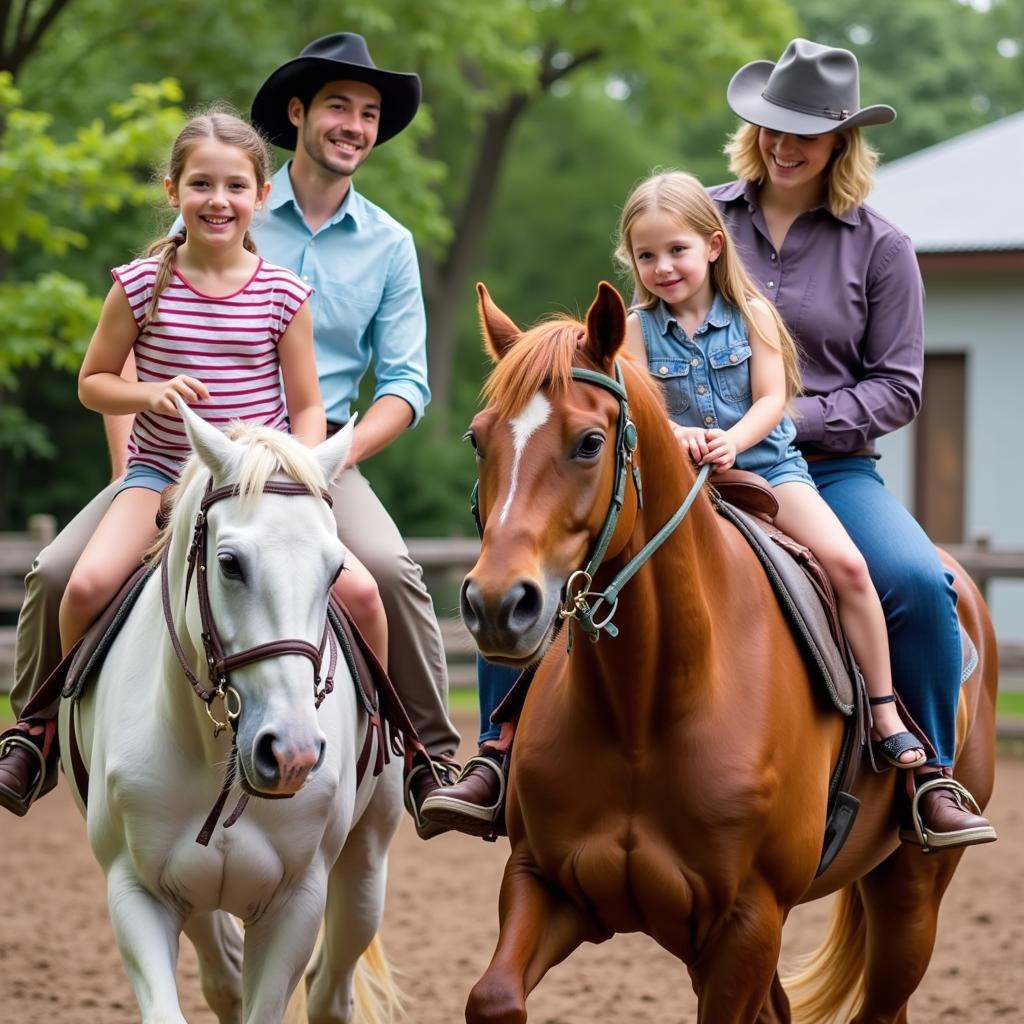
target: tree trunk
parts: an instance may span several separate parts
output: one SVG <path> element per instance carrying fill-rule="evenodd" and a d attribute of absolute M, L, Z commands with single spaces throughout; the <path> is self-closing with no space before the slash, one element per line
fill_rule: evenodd
<path fill-rule="evenodd" d="M 498 188 L 501 167 L 516 123 L 528 107 L 529 99 L 522 94 L 511 98 L 502 108 L 487 114 L 464 203 L 455 221 L 453 240 L 443 261 L 424 274 L 429 343 L 428 348 L 432 404 L 440 414 L 434 420 L 436 432 L 443 432 L 452 397 L 453 370 L 456 353 L 459 316 L 470 286 L 473 269 L 478 263 Z"/>

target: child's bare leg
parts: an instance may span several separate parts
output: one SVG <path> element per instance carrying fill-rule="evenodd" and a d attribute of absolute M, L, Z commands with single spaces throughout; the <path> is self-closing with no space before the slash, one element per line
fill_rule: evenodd
<path fill-rule="evenodd" d="M 780 508 L 776 521 L 782 530 L 812 550 L 832 580 L 836 592 L 841 622 L 865 679 L 869 696 L 880 697 L 893 694 L 887 630 L 883 611 L 864 559 L 831 509 L 812 486 L 798 482 L 778 484 L 774 489 Z M 907 729 L 893 702 L 871 706 L 875 739 L 884 739 Z M 920 761 L 924 748 L 912 748 L 903 752 L 898 759 L 903 763 Z"/>
<path fill-rule="evenodd" d="M 119 493 L 114 499 L 88 544 L 73 571 L 59 609 L 59 627 L 63 654 L 67 653 L 103 610 L 127 578 L 141 563 L 142 556 L 155 539 L 157 532 L 155 520 L 160 498 L 159 492 L 146 488 L 133 487 Z"/>
<path fill-rule="evenodd" d="M 332 589 L 336 597 L 344 603 L 360 631 L 385 669 L 388 667 L 388 628 L 386 615 L 376 582 L 368 570 L 351 551 L 347 549 L 343 569 Z"/>

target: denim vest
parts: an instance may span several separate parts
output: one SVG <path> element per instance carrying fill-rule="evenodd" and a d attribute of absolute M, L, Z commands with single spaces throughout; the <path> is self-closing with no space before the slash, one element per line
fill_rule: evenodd
<path fill-rule="evenodd" d="M 664 302 L 652 309 L 633 309 L 642 327 L 650 374 L 661 383 L 670 419 L 682 426 L 728 429 L 735 425 L 752 406 L 752 396 L 749 361 L 751 356 L 747 327 L 739 312 L 716 293 L 708 318 L 689 339 Z M 790 463 L 798 453 L 792 446 L 796 432 L 791 418 L 787 415 L 764 439 L 738 455 L 735 467 L 760 474 L 771 482 L 774 468 Z"/>

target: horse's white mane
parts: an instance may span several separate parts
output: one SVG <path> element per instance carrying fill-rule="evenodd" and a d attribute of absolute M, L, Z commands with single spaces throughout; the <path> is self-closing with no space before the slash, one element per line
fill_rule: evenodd
<path fill-rule="evenodd" d="M 282 473 L 309 489 L 316 496 L 326 485 L 323 472 L 309 448 L 290 435 L 278 430 L 239 421 L 230 425 L 227 437 L 238 444 L 240 456 L 236 481 L 226 480 L 221 484 L 238 483 L 243 508 L 252 503 L 275 474 Z M 192 453 L 185 462 L 177 484 L 170 496 L 167 523 L 146 555 L 147 559 L 158 555 L 166 545 L 179 515 L 184 514 L 190 516 L 212 474 L 196 453 Z"/>

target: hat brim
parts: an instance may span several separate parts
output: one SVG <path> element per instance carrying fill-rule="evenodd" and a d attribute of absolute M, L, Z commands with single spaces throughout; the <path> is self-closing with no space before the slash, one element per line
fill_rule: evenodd
<path fill-rule="evenodd" d="M 376 145 L 381 145 L 401 132 L 413 119 L 421 101 L 421 84 L 418 74 L 395 72 L 319 57 L 299 57 L 286 63 L 274 71 L 262 85 L 254 98 L 251 109 L 251 121 L 276 146 L 293 151 L 297 144 L 297 130 L 288 117 L 288 104 L 291 98 L 306 92 L 312 85 L 314 94 L 328 82 L 344 80 L 363 82 L 375 88 L 381 94 L 381 108 Z"/>
<path fill-rule="evenodd" d="M 818 135 L 860 127 L 890 123 L 896 118 L 896 111 L 890 106 L 881 104 L 863 108 L 842 119 L 796 111 L 767 100 L 762 95 L 770 75 L 775 66 L 774 62 L 761 60 L 749 63 L 736 72 L 727 88 L 727 101 L 730 107 L 740 118 L 754 125 L 778 132 L 800 135 Z"/>

